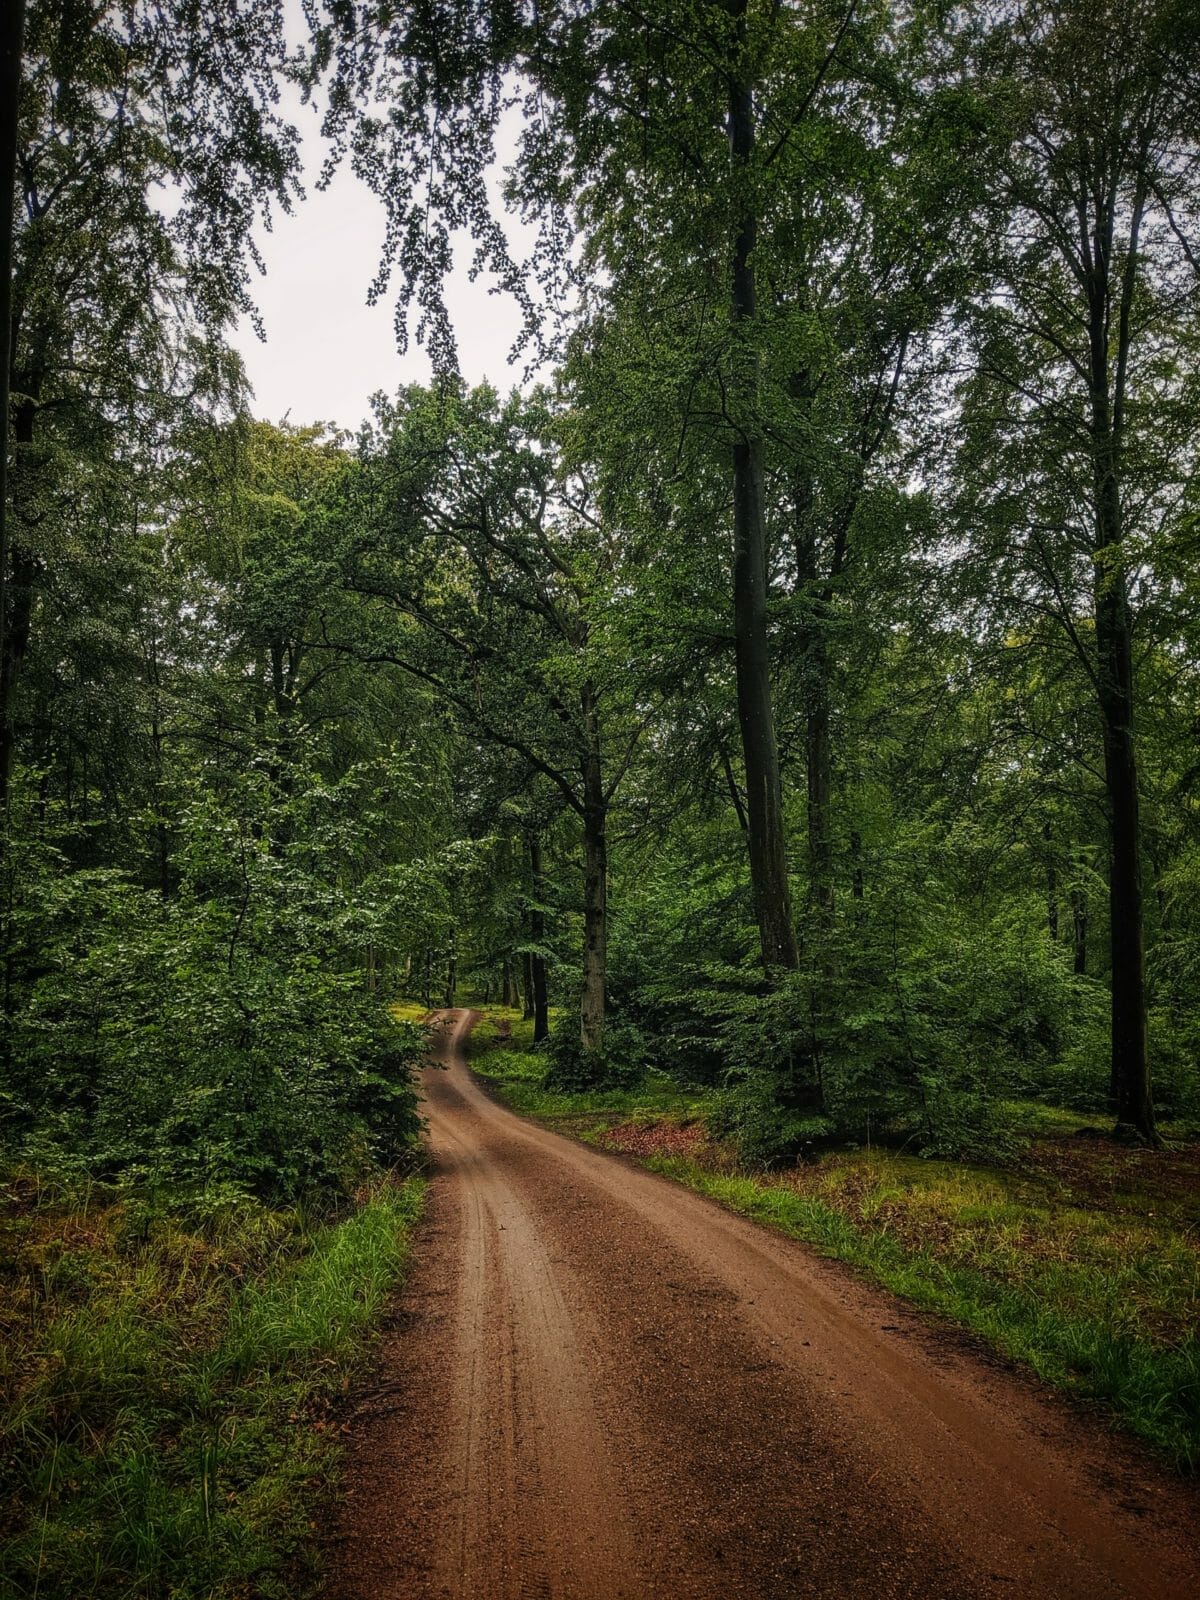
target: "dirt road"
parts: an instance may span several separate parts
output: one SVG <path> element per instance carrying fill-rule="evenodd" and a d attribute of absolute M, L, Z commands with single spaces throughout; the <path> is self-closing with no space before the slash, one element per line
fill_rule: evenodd
<path fill-rule="evenodd" d="M 459 1048 L 472 1014 L 451 1011 L 425 1089 L 435 1172 L 416 1268 L 384 1350 L 378 1384 L 362 1399 L 351 1435 L 346 1508 L 331 1544 L 334 1600 L 463 1600 L 786 1597 L 1049 1597 L 1053 1600 L 1200 1596 L 1198 1497 L 1035 1388 L 971 1355 L 838 1267 L 654 1175 L 525 1122 L 492 1101 L 465 1069 Z"/>

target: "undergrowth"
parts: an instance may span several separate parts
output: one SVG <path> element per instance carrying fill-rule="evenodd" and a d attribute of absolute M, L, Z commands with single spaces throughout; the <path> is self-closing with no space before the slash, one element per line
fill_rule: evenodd
<path fill-rule="evenodd" d="M 546 1063 L 512 1027 L 498 1038 L 491 1018 L 477 1040 L 473 1068 L 493 1083 L 512 1108 L 590 1143 L 617 1150 L 743 1214 L 850 1264 L 922 1308 L 946 1316 L 1060 1388 L 1104 1403 L 1131 1429 L 1184 1470 L 1200 1470 L 1200 1248 L 1200 1147 L 1190 1142 L 1165 1153 L 1120 1149 L 1088 1131 L 1086 1118 L 1028 1102 L 1011 1105 L 1012 1120 L 1026 1139 L 1022 1154 L 1002 1166 L 925 1159 L 889 1148 L 828 1149 L 809 1162 L 770 1172 L 748 1170 L 733 1145 L 710 1131 L 721 1126 L 720 1099 L 713 1091 L 684 1091 L 663 1074 L 650 1073 L 638 1087 L 595 1094 L 557 1094 L 545 1086 Z"/>
<path fill-rule="evenodd" d="M 409 1231 L 421 1208 L 422 1181 L 377 1184 L 340 1216 L 315 1216 L 298 1207 L 275 1209 L 244 1200 L 202 1215 L 162 1209 L 116 1190 L 48 1191 L 32 1173 L 16 1172 L 0 1189 L 0 1596 L 63 1600 L 169 1596 L 173 1600 L 293 1597 L 311 1581 L 310 1523 L 336 1463 L 338 1430 L 329 1413 L 334 1394 L 347 1387 L 407 1258 Z"/>

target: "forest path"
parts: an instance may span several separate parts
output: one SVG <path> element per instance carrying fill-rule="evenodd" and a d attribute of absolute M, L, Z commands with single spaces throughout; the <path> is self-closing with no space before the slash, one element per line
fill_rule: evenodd
<path fill-rule="evenodd" d="M 842 1269 L 666 1180 L 520 1119 L 491 1099 L 469 1073 L 460 1050 L 475 1014 L 450 1010 L 424 1079 L 434 1173 L 412 1276 L 384 1346 L 376 1386 L 361 1399 L 349 1441 L 346 1502 L 330 1550 L 334 1600 L 464 1600 L 785 1597 L 1143 1597 L 1163 1600 L 1200 1594 L 1199 1497 L 1034 1387 L 972 1355 Z"/>

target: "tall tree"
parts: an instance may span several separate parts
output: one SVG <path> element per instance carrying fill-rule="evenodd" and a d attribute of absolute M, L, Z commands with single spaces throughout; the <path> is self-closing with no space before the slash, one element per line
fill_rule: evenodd
<path fill-rule="evenodd" d="M 1109 926 L 1112 994 L 1111 1097 L 1118 1124 L 1155 1139 L 1147 1031 L 1142 840 L 1137 752 L 1135 646 L 1137 573 L 1181 462 L 1196 444 L 1195 413 L 1179 361 L 1190 365 L 1200 303 L 1200 209 L 1200 85 L 1195 72 L 1200 22 L 1194 7 L 1167 0 L 1107 0 L 1099 6 L 1066 0 L 1023 0 L 1022 4 L 989 9 L 981 20 L 977 59 L 982 82 L 1005 103 L 1011 134 L 997 173 L 1009 227 L 999 257 L 1002 292 L 982 307 L 977 426 L 989 415 L 1004 439 L 1022 442 L 1014 528 L 1047 608 L 1058 618 L 1092 686 L 1101 736 L 1109 832 Z M 1166 434 L 1173 438 L 1174 468 L 1154 442 Z"/>
<path fill-rule="evenodd" d="M 0 793 L 13 766 L 19 681 L 36 621 L 38 594 L 54 554 L 55 456 L 126 449 L 189 412 L 230 405 L 241 378 L 220 337 L 234 314 L 253 310 L 248 292 L 253 224 L 297 193 L 296 133 L 275 112 L 285 56 L 281 9 L 270 0 L 206 11 L 185 0 L 100 6 L 81 0 L 30 0 L 23 41 L 5 32 L 5 71 L 17 77 L 18 94 L 4 97 L 4 118 L 16 113 L 15 187 L 6 190 L 6 218 L 14 227 L 6 325 L 12 442 L 0 592 Z M 21 8 L 5 7 L 5 29 L 16 28 Z M 162 188 L 172 191 L 172 206 L 159 203 Z"/>
<path fill-rule="evenodd" d="M 627 673 L 605 648 L 605 613 L 623 572 L 621 541 L 595 514 L 585 478 L 560 471 L 554 448 L 554 419 L 543 398 L 501 405 L 486 387 L 464 396 L 444 391 L 408 390 L 394 409 L 383 409 L 343 512 L 349 542 L 345 582 L 372 604 L 355 639 L 327 637 L 325 647 L 396 665 L 433 687 L 473 735 L 514 753 L 553 787 L 580 824 L 583 859 L 583 924 L 580 1035 L 584 1051 L 599 1055 L 604 1043 L 608 938 L 608 834 L 610 809 L 637 747 L 641 726 Z"/>

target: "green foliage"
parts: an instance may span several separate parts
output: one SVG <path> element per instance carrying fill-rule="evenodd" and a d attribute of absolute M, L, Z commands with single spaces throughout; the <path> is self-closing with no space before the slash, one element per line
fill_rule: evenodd
<path fill-rule="evenodd" d="M 225 798 L 199 794 L 177 819 L 176 884 L 167 900 L 111 868 L 61 872 L 67 835 L 43 830 L 41 851 L 12 866 L 13 956 L 27 971 L 22 1004 L 9 1021 L 12 1064 L 6 1133 L 40 1158 L 106 1176 L 121 1174 L 172 1193 L 242 1186 L 262 1196 L 300 1194 L 315 1186 L 351 1190 L 380 1163 L 392 1163 L 410 1146 L 418 1127 L 410 1070 L 423 1045 L 419 1030 L 393 1022 L 343 955 L 357 908 L 339 879 L 355 841 L 350 800 L 367 778 L 355 773 L 338 786 L 304 785 L 300 796 L 272 809 L 271 824 L 304 841 L 280 850 L 268 835 L 263 786 L 249 782 Z"/>
<path fill-rule="evenodd" d="M 606 1027 L 603 1049 L 597 1050 L 585 1048 L 577 1029 L 562 1024 L 552 1032 L 544 1047 L 548 1065 L 544 1081 L 546 1088 L 554 1092 L 571 1093 L 588 1090 L 623 1089 L 633 1087 L 645 1073 L 647 1062 L 647 1044 L 637 1027 L 626 1021 L 611 1018 Z"/>

